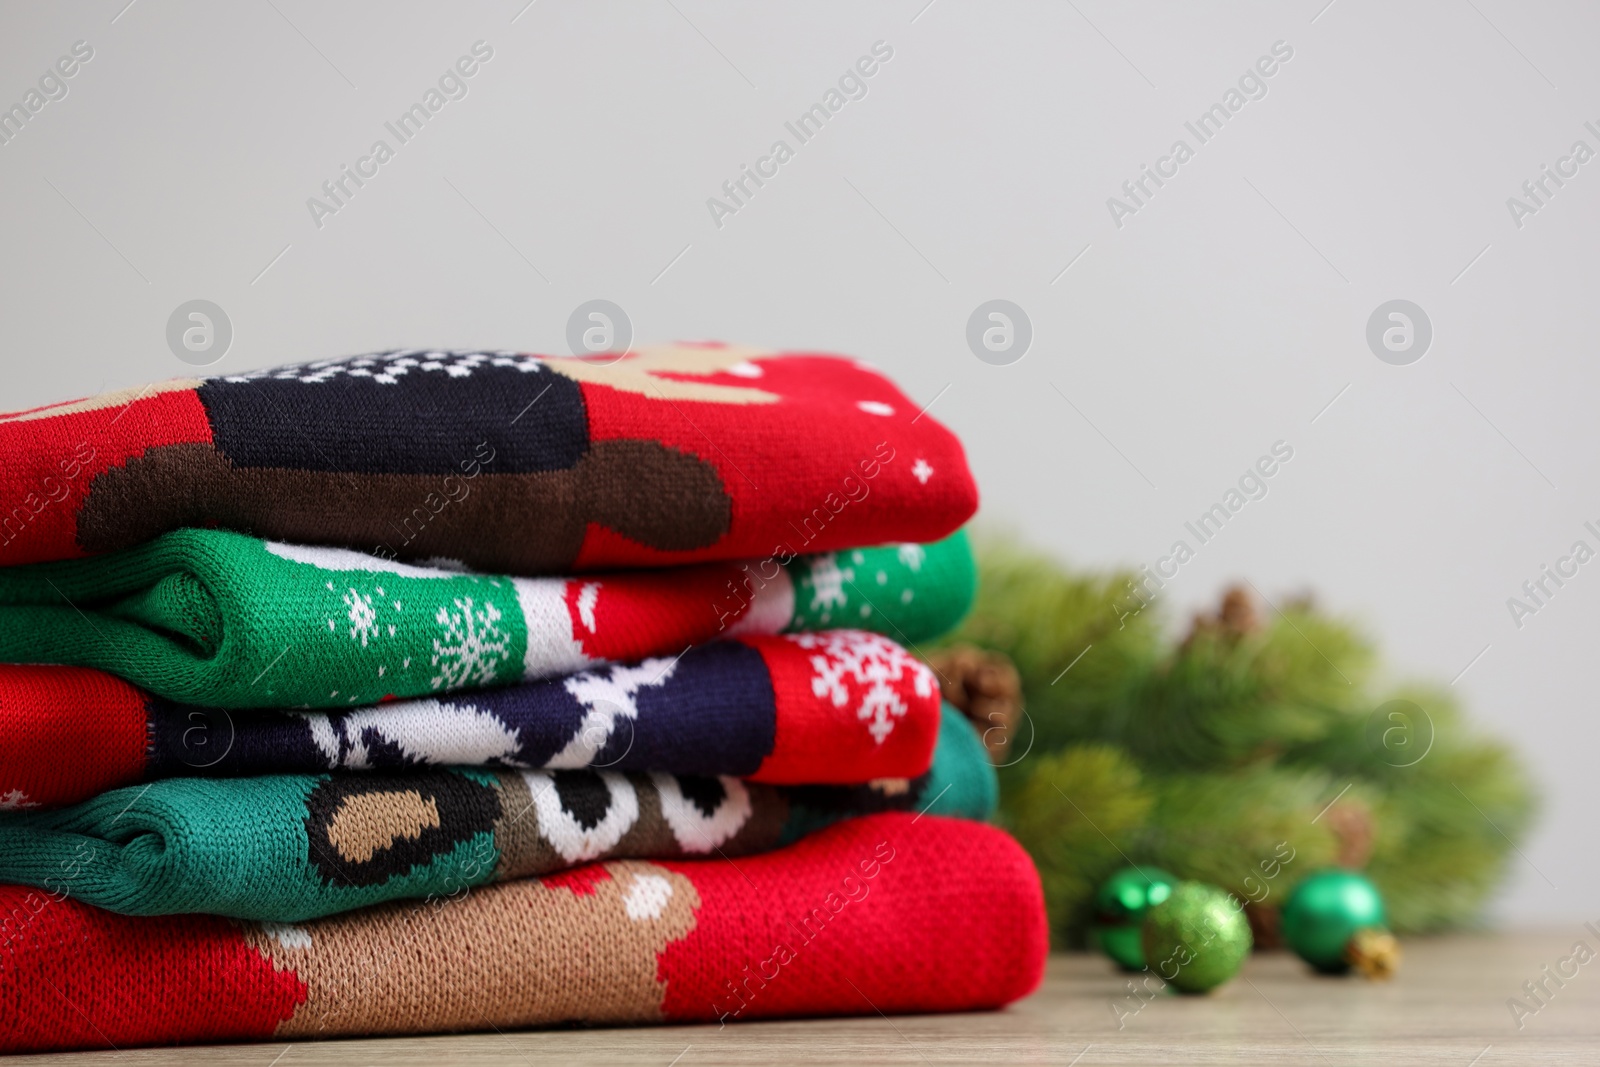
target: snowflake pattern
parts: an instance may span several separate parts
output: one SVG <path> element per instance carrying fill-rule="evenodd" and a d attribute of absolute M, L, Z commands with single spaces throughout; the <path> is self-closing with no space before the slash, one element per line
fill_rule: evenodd
<path fill-rule="evenodd" d="M 935 473 L 935 469 L 923 458 L 919 457 L 911 468 L 911 472 L 921 485 L 926 485 Z"/>
<path fill-rule="evenodd" d="M 912 542 L 906 542 L 899 545 L 897 549 L 897 558 L 900 563 L 913 573 L 919 573 L 926 556 L 926 550 L 922 545 Z"/>
<path fill-rule="evenodd" d="M 467 377 L 482 366 L 511 367 L 523 372 L 539 372 L 544 364 L 538 357 L 507 351 L 413 350 L 383 351 L 363 356 L 325 360 L 227 376 L 223 380 L 238 383 L 267 378 L 314 383 L 323 383 L 341 375 L 356 378 L 368 378 L 380 384 L 391 385 L 410 373 L 442 373 L 454 378 Z"/>
<path fill-rule="evenodd" d="M 38 807 L 38 803 L 30 800 L 23 791 L 15 788 L 0 794 L 0 811 L 15 811 Z"/>
<path fill-rule="evenodd" d="M 836 709 L 855 703 L 855 716 L 865 724 L 874 741 L 881 745 L 908 710 L 904 695 L 908 686 L 919 697 L 927 699 L 937 690 L 932 670 L 884 636 L 859 631 L 841 630 L 788 635 L 788 639 L 802 648 L 816 653 L 808 658 L 813 669 L 812 689 L 815 696 L 829 700 Z"/>
<path fill-rule="evenodd" d="M 363 594 L 352 586 L 342 599 L 347 609 L 347 618 L 350 623 L 349 637 L 353 640 L 358 640 L 363 648 L 368 647 L 369 639 L 376 635 L 376 613 L 370 595 Z"/>
<path fill-rule="evenodd" d="M 445 606 L 438 609 L 434 620 L 443 628 L 443 638 L 434 638 L 432 663 L 440 672 L 429 681 L 434 689 L 463 687 L 469 685 L 485 685 L 494 681 L 498 667 L 508 656 L 509 634 L 498 625 L 504 616 L 492 602 L 485 600 L 480 608 L 470 596 L 453 599 L 455 612 Z"/>
<path fill-rule="evenodd" d="M 854 580 L 855 575 L 854 568 L 839 568 L 837 554 L 827 553 L 816 556 L 811 563 L 808 575 L 804 581 L 812 587 L 810 609 L 823 611 L 823 620 L 828 621 L 830 609 L 846 607 L 848 598 L 844 591 L 844 584 Z"/>

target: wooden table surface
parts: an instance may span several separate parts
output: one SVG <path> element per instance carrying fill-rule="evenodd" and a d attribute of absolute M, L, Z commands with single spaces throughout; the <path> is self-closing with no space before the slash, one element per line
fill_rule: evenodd
<path fill-rule="evenodd" d="M 1206 997 L 1159 996 L 1119 1022 L 1112 1003 L 1134 1009 L 1122 977 L 1105 960 L 1081 954 L 1054 957 L 1040 992 L 1002 1012 L 971 1014 L 689 1026 L 222 1046 L 18 1057 L 7 1062 L 143 1067 L 204 1062 L 240 1067 L 300 1067 L 377 1064 L 402 1067 L 468 1060 L 503 1067 L 548 1064 L 690 1066 L 709 1064 L 1057 1064 L 1066 1067 L 1161 1064 L 1445 1065 L 1449 1067 L 1497 1067 L 1508 1064 L 1600 1064 L 1600 960 L 1590 962 L 1560 988 L 1546 980 L 1554 996 L 1519 1029 L 1506 1003 L 1528 982 L 1569 954 L 1580 938 L 1598 949 L 1597 939 L 1576 924 L 1568 930 L 1408 940 L 1402 973 L 1390 984 L 1317 977 L 1284 953 L 1255 955 L 1235 981 Z"/>

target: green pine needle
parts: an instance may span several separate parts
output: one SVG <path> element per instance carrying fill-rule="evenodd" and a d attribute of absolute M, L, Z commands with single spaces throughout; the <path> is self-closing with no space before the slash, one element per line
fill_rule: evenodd
<path fill-rule="evenodd" d="M 1510 747 L 1472 732 L 1447 691 L 1432 687 L 1380 690 L 1374 649 L 1353 627 L 1302 602 L 1263 606 L 1259 629 L 1197 626 L 1186 641 L 1171 640 L 1159 607 L 1132 595 L 1130 573 L 1078 573 L 1011 541 L 979 543 L 981 582 L 975 608 L 951 641 L 971 643 L 1008 654 L 1021 673 L 1026 716 L 1013 746 L 1015 764 L 1001 770 L 1003 817 L 1039 866 L 1057 944 L 1080 943 L 1090 897 L 1106 875 L 1130 863 L 1148 863 L 1215 884 L 1271 907 L 1302 877 L 1335 861 L 1351 822 L 1327 813 L 1336 796 L 1369 831 L 1357 848 L 1384 896 L 1396 931 L 1434 931 L 1476 922 L 1531 824 L 1536 801 L 1526 773 Z"/>

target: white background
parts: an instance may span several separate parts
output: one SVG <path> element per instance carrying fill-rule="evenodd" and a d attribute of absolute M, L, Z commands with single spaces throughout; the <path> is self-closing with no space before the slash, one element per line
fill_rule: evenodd
<path fill-rule="evenodd" d="M 668 0 L 602 5 L 549 0 L 440 5 L 325 5 L 302 0 L 218 4 L 115 1 L 0 7 L 0 103 L 10 104 L 80 38 L 95 56 L 0 154 L 0 407 L 13 409 L 189 372 L 166 348 L 165 320 L 186 299 L 215 300 L 236 331 L 220 372 L 399 346 L 501 347 L 564 353 L 567 315 L 582 301 L 606 297 L 628 310 L 639 341 L 714 337 L 769 347 L 840 350 L 875 360 L 965 439 L 984 495 L 983 515 L 1081 566 L 1152 561 L 1275 440 L 1290 442 L 1295 457 L 1167 589 L 1176 618 L 1244 575 L 1271 596 L 1305 588 L 1369 628 L 1398 672 L 1455 682 L 1479 724 L 1515 739 L 1535 770 L 1547 809 L 1494 914 L 1525 925 L 1599 916 L 1594 638 L 1600 618 L 1600 561 L 1518 630 L 1505 600 L 1600 521 L 1594 397 L 1596 161 L 1518 228 L 1505 201 L 1600 123 L 1593 6 L 1509 1 L 1184 4 L 811 3 L 787 6 Z M 877 40 L 895 50 L 868 87 L 720 229 L 705 201 L 761 154 Z M 1176 139 L 1279 39 L 1295 52 L 1253 100 L 1120 230 L 1105 202 Z M 478 39 L 494 57 L 338 214 L 315 226 L 305 201 L 359 156 Z M 1026 358 L 1008 367 L 985 366 L 966 348 L 965 321 L 978 303 L 998 296 L 1026 308 L 1036 335 Z M 1421 304 L 1436 332 L 1426 358 L 1405 368 L 1380 363 L 1363 340 L 1370 312 L 1393 297 Z"/>

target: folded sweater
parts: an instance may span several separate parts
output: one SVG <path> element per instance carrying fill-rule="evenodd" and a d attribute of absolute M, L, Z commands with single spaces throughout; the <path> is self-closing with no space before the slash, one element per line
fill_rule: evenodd
<path fill-rule="evenodd" d="M 722 774 L 777 784 L 854 784 L 886 777 L 912 777 L 927 770 L 939 724 L 939 684 L 929 669 L 883 636 L 858 631 L 828 631 L 817 634 L 732 638 L 632 664 L 594 667 L 565 677 L 336 711 L 204 708 L 165 701 L 99 670 L 60 666 L 0 665 L 0 810 L 60 807 L 130 783 L 180 776 L 214 777 L 455 765 Z"/>
<path fill-rule="evenodd" d="M 858 787 L 776 787 L 721 777 L 583 770 L 534 771 L 434 770 L 404 775 L 350 773 L 227 779 L 171 779 L 119 789 L 62 811 L 0 815 L 0 883 L 28 884 L 124 914 L 202 913 L 283 922 L 314 918 L 401 898 L 446 898 L 491 882 L 549 873 L 599 859 L 734 857 L 763 852 L 851 815 L 905 809 L 978 819 L 991 817 L 997 796 L 995 773 L 971 724 L 951 707 L 932 768 L 918 779 L 889 779 Z"/>
<path fill-rule="evenodd" d="M 242 923 L 208 916 L 125 917 L 21 887 L 0 890 L 0 1052 L 520 1028 L 578 1023 L 714 1022 L 789 1016 L 961 1011 L 996 1008 L 1030 993 L 1041 980 L 1048 934 L 1038 876 L 1026 854 L 1005 833 L 984 824 L 904 813 L 848 820 L 779 851 L 737 860 L 613 861 L 550 877 L 501 883 L 446 900 L 389 904 L 299 925 Z"/>
<path fill-rule="evenodd" d="M 798 558 L 785 565 L 769 560 L 575 578 L 527 578 L 477 574 L 392 562 L 351 550 L 279 544 L 224 531 L 191 529 L 169 533 L 143 546 L 86 559 L 0 569 L 0 662 L 61 663 L 106 669 L 168 699 L 216 707 L 344 707 L 567 674 L 598 663 L 670 656 L 718 636 L 803 631 L 846 625 L 887 634 L 906 644 L 950 629 L 969 608 L 976 582 L 972 554 L 964 532 L 929 545 L 909 543 Z"/>
<path fill-rule="evenodd" d="M 450 558 L 480 570 L 543 574 L 823 551 L 894 540 L 931 541 L 951 533 L 974 513 L 978 498 L 959 441 L 874 369 L 851 359 L 717 345 L 640 348 L 624 357 L 599 361 L 495 352 L 396 351 L 205 379 L 181 379 L 0 416 L 0 565 L 69 558 L 133 546 L 180 527 L 219 527 L 297 543 L 349 546 L 407 559 Z"/>

